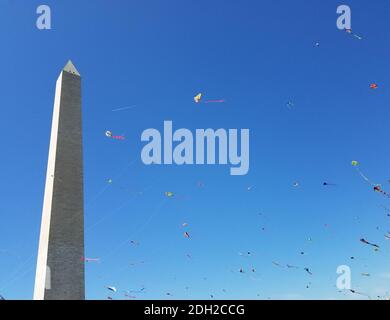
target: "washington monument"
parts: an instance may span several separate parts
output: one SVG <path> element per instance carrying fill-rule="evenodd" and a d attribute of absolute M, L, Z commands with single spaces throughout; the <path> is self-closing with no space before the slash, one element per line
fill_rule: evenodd
<path fill-rule="evenodd" d="M 84 226 L 83 161 L 82 128 L 81 78 L 79 73 L 70 60 L 61 72 L 57 81 L 54 106 L 49 153 L 42 215 L 34 294 L 34 300 L 85 300 L 84 257 Z"/>

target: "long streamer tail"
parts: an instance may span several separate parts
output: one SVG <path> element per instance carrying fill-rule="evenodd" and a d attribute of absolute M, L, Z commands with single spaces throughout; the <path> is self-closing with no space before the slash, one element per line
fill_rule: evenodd
<path fill-rule="evenodd" d="M 226 101 L 223 99 L 219 99 L 221 100 L 208 100 L 203 103 L 209 104 L 207 103 L 223 103 Z"/>

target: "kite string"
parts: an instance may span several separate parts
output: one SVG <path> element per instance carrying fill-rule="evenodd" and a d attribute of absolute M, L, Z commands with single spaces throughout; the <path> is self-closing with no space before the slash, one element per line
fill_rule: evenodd
<path fill-rule="evenodd" d="M 372 186 L 376 186 L 376 184 L 373 184 L 361 171 L 357 166 L 356 169 L 356 170 L 362 178 Z"/>
<path fill-rule="evenodd" d="M 89 206 L 95 203 L 107 190 L 110 186 L 110 184 L 108 184 L 102 188 L 90 201 L 86 203 L 86 206 Z M 119 180 L 130 167 L 134 164 L 135 160 L 133 160 L 128 164 L 120 171 L 115 175 L 113 179 L 115 180 L 117 179 Z"/>
<path fill-rule="evenodd" d="M 380 184 L 375 184 L 370 181 L 361 171 L 357 166 L 356 169 L 360 176 L 373 187 L 375 191 L 379 192 L 385 196 L 390 198 L 390 194 L 382 189 Z"/>
<path fill-rule="evenodd" d="M 136 235 L 142 230 L 146 228 L 153 218 L 159 211 L 166 201 L 166 199 L 164 199 L 160 202 L 159 202 L 153 211 L 153 212 L 149 217 L 146 223 L 145 223 L 138 229 L 131 234 L 131 236 L 121 243 L 107 254 L 108 255 L 103 256 L 102 260 L 105 258 L 111 257 L 116 252 L 127 243 Z"/>
<path fill-rule="evenodd" d="M 135 108 L 136 107 L 138 106 L 136 105 L 134 105 L 132 106 L 119 108 L 111 110 L 113 112 L 121 111 Z"/>
<path fill-rule="evenodd" d="M 0 286 L 0 291 L 9 286 L 10 283 L 12 283 L 20 278 L 20 277 L 25 275 L 25 273 L 21 275 L 19 273 L 24 271 L 23 269 L 27 264 L 27 266 L 31 264 L 31 266 L 27 269 L 29 273 L 29 271 L 34 267 L 34 264 L 32 260 L 34 256 L 34 254 L 33 253 L 30 257 L 16 267 L 16 271 L 15 271 L 8 276 L 7 279 L 8 279 L 12 278 L 12 280 L 5 281 L 3 282 L 1 288 Z"/>
<path fill-rule="evenodd" d="M 119 211 L 123 208 L 128 204 L 132 202 L 136 197 L 135 195 L 133 198 L 127 199 L 123 202 L 122 202 L 120 206 L 119 206 L 108 214 L 104 216 L 100 219 L 94 223 L 90 226 L 85 229 L 86 234 L 88 232 L 105 220 L 109 217 L 114 215 L 115 213 Z"/>
<path fill-rule="evenodd" d="M 163 199 L 155 208 L 152 213 L 149 217 L 146 223 L 143 224 L 140 228 L 133 232 L 132 236 L 128 238 L 117 246 L 116 248 L 112 250 L 106 255 L 102 258 L 107 258 L 112 256 L 113 255 L 122 247 L 126 244 L 130 242 L 130 240 L 140 232 L 146 228 L 152 220 L 155 215 L 159 212 L 158 210 L 165 204 L 166 200 L 167 199 Z M 115 274 L 121 273 L 125 270 L 129 268 L 129 266 L 125 266 L 125 267 L 118 268 Z"/>
<path fill-rule="evenodd" d="M 126 199 L 121 205 L 105 216 L 104 216 L 99 220 L 85 230 L 86 232 L 89 231 L 106 219 L 112 216 L 123 208 L 137 198 L 137 195 L 134 196 L 128 200 Z M 141 193 L 143 193 L 152 188 L 154 184 L 160 180 L 162 179 L 157 179 L 155 182 L 142 190 Z"/>
<path fill-rule="evenodd" d="M 25 272 L 17 276 L 13 279 L 7 283 L 2 288 L 1 286 L 0 291 L 4 290 L 5 288 L 9 287 L 9 285 L 24 277 L 33 270 L 35 266 L 34 263 L 32 263 L 29 268 L 25 270 Z"/>
<path fill-rule="evenodd" d="M 23 272 L 22 268 L 26 265 L 30 265 L 29 261 L 33 258 L 34 254 L 26 260 L 21 263 L 16 267 L 16 271 L 15 271 L 8 276 L 7 279 L 14 278 L 13 280 L 6 282 L 7 285 L 3 285 L 0 289 L 1 290 L 2 290 L 7 286 L 11 281 L 11 283 L 17 280 L 21 277 L 25 275 L 26 273 L 19 275 L 20 272 Z M 102 190 L 97 193 L 95 197 L 89 202 L 85 205 L 91 205 L 95 203 L 105 192 L 108 189 L 109 185 L 105 186 Z M 115 177 L 116 178 L 121 177 L 124 173 L 135 161 L 135 160 L 129 164 L 124 167 Z M 31 261 L 32 264 L 28 270 L 27 268 L 27 272 L 28 272 L 34 267 L 34 263 L 32 262 Z"/>

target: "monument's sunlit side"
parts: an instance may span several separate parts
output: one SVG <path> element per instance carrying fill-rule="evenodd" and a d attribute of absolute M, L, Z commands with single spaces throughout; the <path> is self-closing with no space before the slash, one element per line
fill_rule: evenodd
<path fill-rule="evenodd" d="M 78 300 L 85 299 L 84 258 L 84 241 L 83 166 L 82 127 L 81 76 L 70 60 L 61 73 L 57 81 L 52 124 L 51 136 L 44 199 L 39 245 L 34 294 L 34 300 Z"/>

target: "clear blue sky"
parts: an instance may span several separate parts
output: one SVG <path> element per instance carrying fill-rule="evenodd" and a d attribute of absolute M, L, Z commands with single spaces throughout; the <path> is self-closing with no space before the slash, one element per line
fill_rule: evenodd
<path fill-rule="evenodd" d="M 348 264 L 352 271 L 352 288 L 376 297 L 390 291 L 390 244 L 383 236 L 390 228 L 390 221 L 381 205 L 390 206 L 390 200 L 374 192 L 351 166 L 351 160 L 358 160 L 362 171 L 372 180 L 390 190 L 389 110 L 390 92 L 390 3 L 386 1 L 347 1 L 352 9 L 352 30 L 364 38 L 357 39 L 336 28 L 336 7 L 344 2 L 330 0 L 294 1 L 169 0 L 127 1 L 45 1 L 52 9 L 52 30 L 40 31 L 35 27 L 37 7 L 42 1 L 2 0 L 0 4 L 1 122 L 0 247 L 0 294 L 10 299 L 31 299 L 32 296 L 56 78 L 69 58 L 83 75 L 83 96 L 86 224 L 86 257 L 102 259 L 86 266 L 86 289 L 88 299 L 106 299 L 109 294 L 104 286 L 115 286 L 118 290 L 113 299 L 124 299 L 123 291 L 146 288 L 142 294 L 134 293 L 140 299 L 165 299 L 167 291 L 176 299 L 209 299 L 211 294 L 220 299 L 352 299 L 360 296 L 339 293 L 335 287 L 337 265 Z M 227 166 L 144 166 L 140 159 L 142 130 L 149 128 L 162 129 L 164 120 L 173 120 L 175 128 L 250 128 L 251 167 L 248 176 L 231 177 Z M 194 104 L 192 98 L 198 91 L 213 99 L 227 99 L 223 104 Z M 125 141 L 110 140 L 103 134 L 107 130 L 127 136 Z M 358 241 L 363 237 L 382 246 L 378 253 Z M 276 267 L 271 261 L 299 266 L 298 270 Z M 110 110 L 134 105 L 138 107 L 118 112 Z M 174 191 L 175 197 L 167 200 L 165 191 Z M 182 236 L 185 229 L 192 235 L 190 241 Z M 338 184 L 327 188 L 322 185 L 325 181 Z M 369 89 L 371 82 L 380 85 L 377 90 Z M 243 257 L 238 253 L 251 251 L 251 257 Z M 293 109 L 285 107 L 288 101 L 294 101 Z M 304 271 L 303 267 L 311 268 L 312 277 Z M 130 245 L 130 240 L 139 241 L 138 247 Z M 362 272 L 369 272 L 371 277 L 361 277 Z M 301 184 L 297 189 L 292 186 L 296 180 Z"/>

